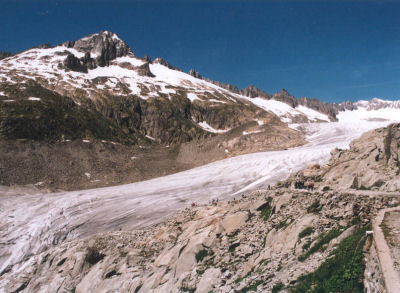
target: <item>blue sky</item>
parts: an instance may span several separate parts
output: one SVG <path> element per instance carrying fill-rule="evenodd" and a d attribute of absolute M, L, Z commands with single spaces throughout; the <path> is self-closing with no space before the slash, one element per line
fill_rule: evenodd
<path fill-rule="evenodd" d="M 400 99 L 400 1 L 371 0 L 347 1 L 326 0 L 314 1 L 299 0 L 263 1 L 183 1 L 88 1 L 0 0 L 0 51 L 20 51 L 44 43 L 57 44 L 67 40 L 74 40 L 103 29 L 115 32 L 131 47 L 137 56 L 148 55 L 152 58 L 162 57 L 175 66 L 185 71 L 194 68 L 204 76 L 243 88 L 252 84 L 272 94 L 284 88 L 294 95 L 320 98 L 324 101 L 336 101 L 366 99 L 374 97 Z"/>

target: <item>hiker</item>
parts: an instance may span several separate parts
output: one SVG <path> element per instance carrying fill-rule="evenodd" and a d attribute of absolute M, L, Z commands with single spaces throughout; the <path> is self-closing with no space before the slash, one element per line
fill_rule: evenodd
<path fill-rule="evenodd" d="M 192 207 L 195 207 L 196 205 L 196 203 L 194 201 L 192 204 Z"/>
<path fill-rule="evenodd" d="M 313 192 L 314 188 L 314 182 L 310 181 L 312 182 L 309 182 L 309 186 L 310 190 L 312 190 Z"/>

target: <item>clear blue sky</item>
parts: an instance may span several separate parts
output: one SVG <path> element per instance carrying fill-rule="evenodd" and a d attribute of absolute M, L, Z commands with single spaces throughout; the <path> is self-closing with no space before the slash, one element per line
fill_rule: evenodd
<path fill-rule="evenodd" d="M 286 89 L 295 96 L 317 97 L 325 101 L 353 100 L 376 97 L 400 99 L 400 1 L 350 1 L 321 0 L 317 1 L 193 1 L 189 0 L 175 1 L 80 1 L 0 0 L 0 51 L 19 51 L 44 43 L 56 44 L 68 40 L 74 40 L 103 29 L 115 32 L 131 47 L 137 56 L 149 55 L 152 59 L 159 56 L 185 71 L 194 68 L 206 77 L 236 85 L 241 88 L 252 84 L 270 93 Z"/>

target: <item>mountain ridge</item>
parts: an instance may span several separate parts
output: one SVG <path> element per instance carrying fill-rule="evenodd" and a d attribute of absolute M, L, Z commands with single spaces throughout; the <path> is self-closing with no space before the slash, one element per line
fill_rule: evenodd
<path fill-rule="evenodd" d="M 3 171 L 3 184 L 33 184 L 43 181 L 55 188 L 59 187 L 72 189 L 71 182 L 79 182 L 81 188 L 132 182 L 187 169 L 217 160 L 247 153 L 286 149 L 306 143 L 304 133 L 288 126 L 294 123 L 315 123 L 335 121 L 349 111 L 358 108 L 363 109 L 369 105 L 351 103 L 327 104 L 315 99 L 296 98 L 285 90 L 272 95 L 266 93 L 252 86 L 240 91 L 237 87 L 206 79 L 193 70 L 188 75 L 159 57 L 153 60 L 148 57 L 138 58 L 130 47 L 113 32 L 105 31 L 81 38 L 76 41 L 68 41 L 55 46 L 45 44 L 5 58 L 0 61 L 0 139 L 7 141 L 2 144 L 3 155 L 0 160 L 9 161 L 7 142 L 11 146 L 17 141 L 24 141 L 23 146 L 17 147 L 18 153 L 12 153 L 21 163 L 11 165 Z M 113 178 L 108 178 L 104 172 L 108 166 L 120 166 L 126 158 L 118 155 L 116 150 L 105 146 L 103 141 L 130 146 L 131 157 L 140 157 L 137 162 L 152 158 L 148 154 L 152 149 L 165 154 L 157 157 L 164 166 L 160 171 L 149 171 L 144 164 L 128 164 L 131 171 L 125 170 L 125 174 L 135 174 L 131 177 L 122 176 L 120 171 L 113 173 Z M 74 165 L 78 169 L 87 169 L 84 173 L 97 174 L 102 180 L 98 183 L 87 180 L 86 175 L 78 174 L 66 180 L 57 175 L 64 172 L 58 167 L 67 164 Z M 80 153 L 90 154 L 91 147 L 96 149 L 91 160 L 97 164 L 86 164 Z M 47 163 L 41 156 L 31 155 L 42 152 L 50 154 L 53 161 Z M 375 109 L 384 107 L 389 111 L 391 103 L 380 102 L 373 105 Z M 100 150 L 106 150 L 112 161 L 105 161 Z M 39 179 L 32 166 L 37 165 L 43 180 Z M 70 148 L 61 145 L 71 141 L 79 141 Z M 48 164 L 54 167 L 52 171 L 45 168 L 43 164 Z M 69 162 L 64 161 L 65 153 L 69 154 Z M 149 149 L 145 152 L 137 152 L 141 148 Z M 169 169 L 166 162 L 174 162 Z M 30 152 L 23 149 L 37 149 Z"/>

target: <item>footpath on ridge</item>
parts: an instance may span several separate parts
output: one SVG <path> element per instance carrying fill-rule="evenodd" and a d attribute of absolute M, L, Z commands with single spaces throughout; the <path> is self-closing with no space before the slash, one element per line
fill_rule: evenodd
<path fill-rule="evenodd" d="M 400 211 L 400 207 L 394 207 L 381 210 L 378 214 L 373 223 L 374 239 L 375 244 L 377 251 L 378 256 L 386 287 L 388 293 L 395 293 L 399 292 L 400 284 L 400 277 L 399 272 L 395 270 L 394 261 L 388 243 L 381 225 L 386 213 L 396 211 Z M 399 242 L 396 246 L 400 246 Z M 398 228 L 400 229 L 400 225 Z"/>

